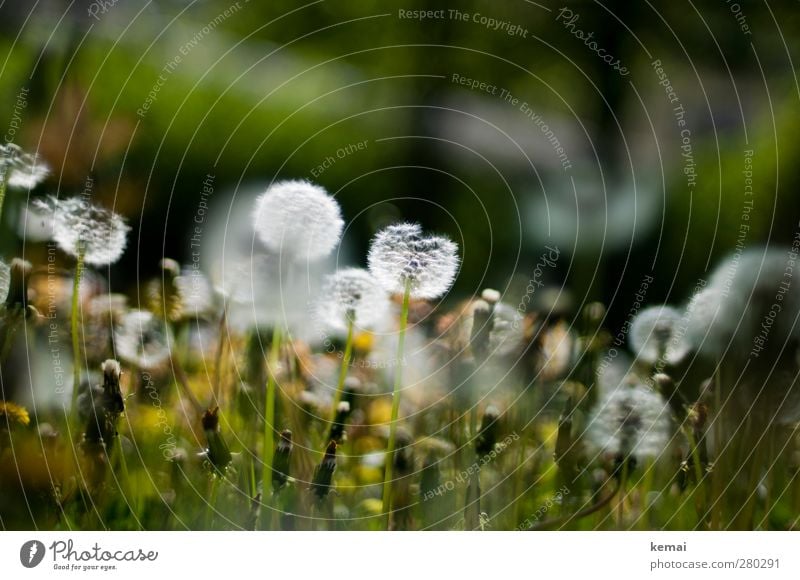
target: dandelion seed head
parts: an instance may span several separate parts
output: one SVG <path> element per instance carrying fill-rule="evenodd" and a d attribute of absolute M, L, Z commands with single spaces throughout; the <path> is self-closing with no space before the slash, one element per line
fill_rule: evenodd
<path fill-rule="evenodd" d="M 19 146 L 10 143 L 5 145 L 0 145 L 0 180 L 4 179 L 8 187 L 23 189 L 32 189 L 44 180 L 49 174 L 49 167 L 35 155 L 25 153 Z"/>
<path fill-rule="evenodd" d="M 664 357 L 672 341 L 681 319 L 681 314 L 674 308 L 667 306 L 653 306 L 641 310 L 632 321 L 629 336 L 629 341 L 631 348 L 638 359 L 648 364 L 654 364 Z"/>
<path fill-rule="evenodd" d="M 107 265 L 115 262 L 121 257 L 126 245 L 129 228 L 121 216 L 104 208 L 89 203 L 79 197 L 60 199 L 52 196 L 39 203 L 39 207 L 48 208 L 52 211 L 53 227 L 53 238 L 62 250 L 73 257 L 78 257 L 82 246 L 85 263 L 97 266 Z"/>
<path fill-rule="evenodd" d="M 412 298 L 434 299 L 448 291 L 454 282 L 459 263 L 456 244 L 444 237 L 434 236 L 425 237 L 419 224 L 399 223 L 388 227 L 378 232 L 372 242 L 368 258 L 369 269 L 380 285 L 392 293 L 404 293 L 405 285 L 409 282 Z"/>
<path fill-rule="evenodd" d="M 199 269 L 189 268 L 184 268 L 180 275 L 175 276 L 174 281 L 180 303 L 182 313 L 197 316 L 201 316 L 209 313 L 214 310 L 214 293 L 212 285 L 208 278 Z"/>
<path fill-rule="evenodd" d="M 339 242 L 344 224 L 339 204 L 320 186 L 301 180 L 290 180 L 275 183 L 257 198 L 253 215 L 253 224 L 257 236 L 268 249 L 296 260 L 314 261 L 331 253 Z"/>
<path fill-rule="evenodd" d="M 361 329 L 369 329 L 384 319 L 389 312 L 390 306 L 388 295 L 368 271 L 358 268 L 346 268 L 327 276 L 324 281 L 320 298 L 317 305 L 317 312 L 324 325 L 338 331 L 347 331 L 348 320 L 352 318 L 355 327 Z"/>
<path fill-rule="evenodd" d="M 116 352 L 119 358 L 130 364 L 142 369 L 149 370 L 154 369 L 164 364 L 170 357 L 168 331 L 164 323 L 148 311 L 138 310 L 132 310 L 126 314 L 114 329 L 114 337 Z"/>
<path fill-rule="evenodd" d="M 670 435 L 670 419 L 669 410 L 662 396 L 642 385 L 629 386 L 621 386 L 600 399 L 591 417 L 587 430 L 588 443 L 594 451 L 626 458 L 633 457 L 637 459 L 657 458 L 665 451 Z"/>

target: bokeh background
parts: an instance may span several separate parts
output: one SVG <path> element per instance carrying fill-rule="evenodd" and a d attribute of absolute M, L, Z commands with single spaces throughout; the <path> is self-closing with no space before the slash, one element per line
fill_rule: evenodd
<path fill-rule="evenodd" d="M 744 245 L 787 244 L 797 231 L 798 199 L 798 25 L 798 2 L 597 2 L 461 1 L 456 6 L 468 19 L 453 18 L 446 4 L 410 0 L 349 2 L 105 1 L 3 2 L 0 16 L 0 131 L 8 126 L 14 141 L 42 156 L 54 168 L 51 178 L 30 195 L 80 193 L 90 179 L 95 198 L 126 216 L 134 230 L 131 248 L 110 273 L 115 290 L 136 293 L 137 282 L 157 274 L 160 256 L 190 261 L 194 220 L 207 197 L 209 219 L 228 224 L 231 235 L 242 228 L 233 219 L 235 203 L 279 178 L 308 178 L 321 184 L 338 197 L 348 222 L 341 261 L 363 265 L 367 242 L 378 227 L 399 218 L 417 221 L 460 242 L 465 260 L 453 295 L 469 295 L 486 286 L 523 288 L 546 244 L 559 246 L 563 258 L 543 275 L 572 294 L 573 310 L 590 298 L 609 304 L 609 327 L 621 322 L 644 275 L 656 276 L 647 301 L 681 301 L 721 256 L 733 250 L 742 231 L 745 150 L 753 150 L 754 199 Z M 696 178 L 694 187 L 687 184 L 680 129 L 652 62 L 659 59 L 685 112 Z M 623 77 L 576 37 L 576 29 L 588 33 L 630 72 Z M 5 233 L 2 254 L 36 257 L 44 248 Z M 17 194 L 7 201 L 3 231 L 16 231 L 28 200 Z M 454 74 L 508 91 L 518 103 L 452 81 Z M 569 158 L 566 171 L 545 131 L 523 111 L 522 102 L 549 127 Z M 402 18 L 410 10 L 445 10 L 442 18 Z M 205 232 L 203 260 L 220 239 Z M 493 30 L 483 16 L 518 27 Z M 213 174 L 213 194 L 204 196 L 203 181 Z M 561 7 L 579 16 L 568 28 Z"/>

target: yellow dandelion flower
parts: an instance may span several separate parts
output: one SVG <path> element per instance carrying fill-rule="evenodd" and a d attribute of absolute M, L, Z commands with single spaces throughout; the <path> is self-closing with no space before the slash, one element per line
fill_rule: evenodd
<path fill-rule="evenodd" d="M 0 401 L 0 425 L 6 424 L 19 424 L 25 426 L 29 425 L 30 421 L 30 417 L 28 411 L 23 407 L 11 402 Z"/>

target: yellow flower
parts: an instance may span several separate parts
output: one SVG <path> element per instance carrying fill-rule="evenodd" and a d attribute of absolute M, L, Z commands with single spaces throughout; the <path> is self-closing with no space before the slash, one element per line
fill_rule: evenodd
<path fill-rule="evenodd" d="M 30 419 L 28 411 L 23 407 L 11 402 L 0 401 L 0 426 L 5 423 L 12 424 L 18 424 L 26 426 L 30 423 Z"/>

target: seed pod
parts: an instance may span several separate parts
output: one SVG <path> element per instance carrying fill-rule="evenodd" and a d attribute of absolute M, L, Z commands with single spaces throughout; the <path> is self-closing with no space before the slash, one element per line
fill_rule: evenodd
<path fill-rule="evenodd" d="M 337 443 L 331 440 L 327 447 L 322 462 L 315 469 L 311 486 L 311 490 L 318 499 L 322 500 L 327 497 L 333 488 L 332 483 L 333 475 L 336 468 L 336 455 Z"/>
<path fill-rule="evenodd" d="M 11 262 L 9 272 L 9 286 L 6 301 L 6 305 L 9 309 L 17 307 L 24 309 L 27 307 L 28 283 L 32 270 L 32 266 L 30 262 L 15 257 Z"/>
<path fill-rule="evenodd" d="M 341 444 L 345 439 L 345 429 L 346 421 L 351 413 L 351 403 L 343 399 L 338 405 L 334 421 L 331 427 L 329 439 Z"/>
<path fill-rule="evenodd" d="M 288 480 L 290 472 L 290 460 L 293 447 L 291 430 L 286 429 L 281 432 L 279 441 L 276 447 L 273 465 L 273 476 L 272 481 L 273 491 L 278 492 L 285 486 Z"/>
<path fill-rule="evenodd" d="M 224 475 L 232 460 L 232 456 L 226 443 L 221 434 L 219 424 L 219 406 L 208 410 L 203 414 L 202 421 L 202 425 L 207 441 L 207 448 L 204 453 L 209 464 L 218 475 Z"/>
<path fill-rule="evenodd" d="M 120 387 L 121 370 L 118 361 L 109 358 L 101 366 L 103 373 L 103 384 L 102 389 L 93 389 L 89 394 L 90 400 L 87 424 L 84 434 L 84 441 L 88 443 L 104 444 L 108 447 L 118 434 L 116 428 L 119 417 L 124 411 L 125 406 Z"/>
<path fill-rule="evenodd" d="M 473 315 L 472 330 L 470 340 L 470 344 L 475 361 L 480 364 L 484 363 L 488 356 L 489 350 L 489 345 L 492 323 L 492 308 L 486 301 L 480 300 L 474 303 L 472 311 Z"/>
<path fill-rule="evenodd" d="M 476 452 L 481 456 L 491 452 L 495 447 L 497 440 L 498 423 L 499 413 L 497 409 L 493 406 L 489 406 L 484 412 L 481 423 L 475 443 Z"/>

